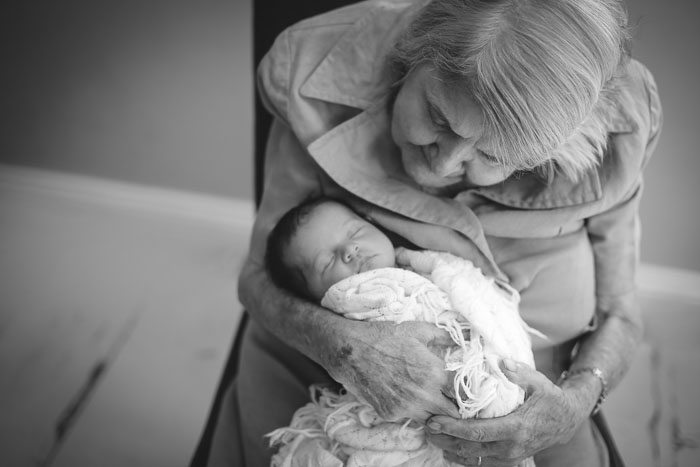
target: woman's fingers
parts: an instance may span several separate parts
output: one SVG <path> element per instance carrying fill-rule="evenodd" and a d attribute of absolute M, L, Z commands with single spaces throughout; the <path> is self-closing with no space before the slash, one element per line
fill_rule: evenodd
<path fill-rule="evenodd" d="M 516 423 L 510 423 L 505 419 L 513 418 L 508 416 L 491 419 L 469 419 L 465 420 L 436 415 L 430 418 L 427 425 L 428 432 L 432 434 L 445 434 L 466 441 L 476 442 L 479 443 L 509 439 L 510 435 L 515 428 L 511 426 Z"/>
<path fill-rule="evenodd" d="M 438 414 L 453 418 L 459 418 L 460 416 L 458 408 L 454 400 L 448 398 L 443 395 L 441 396 L 438 401 L 435 411 L 429 415 Z"/>
<path fill-rule="evenodd" d="M 430 442 L 444 451 L 446 459 L 461 465 L 478 465 L 478 457 L 482 459 L 481 466 L 516 466 L 526 457 L 514 444 L 505 442 L 474 442 L 461 440 L 448 435 L 434 434 L 429 435 Z"/>
<path fill-rule="evenodd" d="M 462 457 L 450 452 L 444 452 L 444 458 L 448 461 L 461 466 L 480 466 L 484 467 L 486 465 L 481 462 L 480 464 L 478 456 L 470 457 Z"/>
<path fill-rule="evenodd" d="M 429 434 L 429 439 L 432 444 L 446 451 L 451 452 L 463 457 L 473 457 L 480 456 L 485 457 L 497 455 L 498 451 L 494 443 L 465 441 L 455 437 L 443 434 Z"/>
<path fill-rule="evenodd" d="M 538 389 L 546 385 L 553 384 L 541 373 L 532 368 L 528 365 L 511 359 L 503 359 L 500 363 L 500 367 L 506 377 L 512 382 L 524 389 L 527 395 L 534 393 Z"/>
<path fill-rule="evenodd" d="M 445 450 L 444 457 L 445 459 L 453 463 L 461 466 L 476 467 L 515 467 L 520 465 L 520 462 L 516 460 L 502 460 L 498 458 L 473 455 L 461 456 Z"/>
<path fill-rule="evenodd" d="M 520 461 L 553 444 L 567 441 L 576 428 L 576 413 L 570 401 L 563 392 L 543 375 L 524 364 L 506 360 L 501 363 L 501 368 L 509 380 L 523 387 L 529 394 L 523 405 L 506 416 L 487 419 L 472 419 L 462 420 L 439 416 L 431 417 L 425 429 L 432 443 L 457 456 L 469 459 L 475 454 L 482 457 L 482 465 L 516 465 Z"/>
<path fill-rule="evenodd" d="M 431 349 L 446 348 L 453 346 L 454 344 L 449 334 L 445 331 L 436 327 L 434 324 L 425 322 L 408 321 L 400 324 L 403 328 L 404 334 L 408 337 L 412 337 L 423 343 Z"/>

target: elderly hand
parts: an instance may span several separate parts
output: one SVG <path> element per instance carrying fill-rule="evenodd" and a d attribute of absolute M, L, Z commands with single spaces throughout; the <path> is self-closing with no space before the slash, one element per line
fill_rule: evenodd
<path fill-rule="evenodd" d="M 583 395 L 574 390 L 564 390 L 551 382 L 545 376 L 526 365 L 508 360 L 501 363 L 501 367 L 508 378 L 526 391 L 526 400 L 521 406 L 506 416 L 488 419 L 470 419 L 464 420 L 441 416 L 432 417 L 428 422 L 427 431 L 431 442 L 445 451 L 445 458 L 460 465 L 503 466 L 516 466 L 525 459 L 550 446 L 569 441 L 580 425 L 588 416 L 591 410 L 590 395 Z"/>
<path fill-rule="evenodd" d="M 324 364 L 332 376 L 349 390 L 365 399 L 385 420 L 392 421 L 408 418 L 423 422 L 432 415 L 437 414 L 460 417 L 455 402 L 447 397 L 451 383 L 448 373 L 444 369 L 443 351 L 453 344 L 448 334 L 430 323 L 414 322 L 395 323 L 383 322 L 365 322 L 348 320 L 348 333 L 332 355 L 327 355 Z"/>

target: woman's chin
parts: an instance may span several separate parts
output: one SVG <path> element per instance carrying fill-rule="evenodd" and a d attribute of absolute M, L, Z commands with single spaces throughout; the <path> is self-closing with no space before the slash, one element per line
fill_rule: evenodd
<path fill-rule="evenodd" d="M 442 177 L 424 169 L 412 170 L 407 167 L 406 171 L 409 176 L 420 186 L 426 191 L 443 189 L 462 182 L 464 178 L 460 176 Z"/>
<path fill-rule="evenodd" d="M 464 178 L 460 176 L 450 177 L 440 177 L 431 173 L 426 174 L 422 174 L 419 176 L 412 176 L 413 180 L 420 186 L 423 192 L 431 194 L 444 196 L 454 192 L 463 190 L 469 187 Z"/>
<path fill-rule="evenodd" d="M 445 195 L 470 188 L 491 186 L 503 182 L 507 175 L 503 173 L 493 174 L 495 173 L 481 174 L 477 173 L 473 174 L 460 174 L 448 176 L 441 176 L 434 173 L 425 167 L 418 164 L 404 164 L 405 171 L 409 177 L 427 193 L 439 195 Z"/>

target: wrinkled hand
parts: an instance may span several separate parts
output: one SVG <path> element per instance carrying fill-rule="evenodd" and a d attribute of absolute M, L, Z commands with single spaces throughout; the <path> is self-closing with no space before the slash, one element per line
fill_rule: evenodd
<path fill-rule="evenodd" d="M 524 364 L 508 361 L 500 365 L 508 378 L 526 391 L 526 401 L 514 411 L 506 416 L 489 419 L 475 419 L 461 420 L 437 415 L 428 420 L 427 431 L 431 442 L 445 451 L 445 458 L 460 465 L 503 466 L 516 466 L 525 459 L 552 445 L 567 442 L 574 434 L 579 426 L 588 415 L 586 403 L 552 383 L 542 374 Z"/>
<path fill-rule="evenodd" d="M 393 422 L 407 417 L 423 422 L 432 415 L 437 414 L 459 417 L 456 404 L 446 396 L 451 386 L 448 375 L 444 368 L 444 350 L 453 344 L 448 334 L 429 323 L 409 322 L 398 324 L 386 322 L 358 322 L 349 323 L 350 330 L 344 341 L 337 348 L 334 355 L 329 355 L 324 363 L 330 374 L 351 392 L 362 397 L 371 404 L 382 418 Z"/>

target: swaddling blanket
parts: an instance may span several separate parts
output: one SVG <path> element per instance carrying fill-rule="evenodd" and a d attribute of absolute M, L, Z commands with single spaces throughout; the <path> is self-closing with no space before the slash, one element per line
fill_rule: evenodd
<path fill-rule="evenodd" d="M 445 355 L 445 370 L 454 372 L 454 389 L 461 416 L 465 418 L 489 418 L 507 414 L 524 401 L 524 391 L 508 380 L 498 366 L 498 360 L 506 357 L 535 366 L 527 329 L 518 312 L 519 294 L 513 289 L 486 277 L 469 261 L 447 253 L 428 251 L 413 251 L 399 248 L 395 251 L 398 268 L 382 268 L 361 273 L 340 281 L 329 289 L 322 300 L 322 305 L 348 318 L 360 320 L 417 321 L 431 322 L 448 332 L 456 345 Z M 427 443 L 422 426 L 409 420 L 404 423 L 393 423 L 382 420 L 373 408 L 356 395 L 349 393 L 337 394 L 325 389 L 311 388 L 312 402 L 296 411 L 290 426 L 276 430 L 270 434 L 271 444 L 281 445 L 271 464 L 276 466 L 451 466 L 443 458 L 441 450 Z M 535 465 L 529 460 L 524 465 Z"/>

